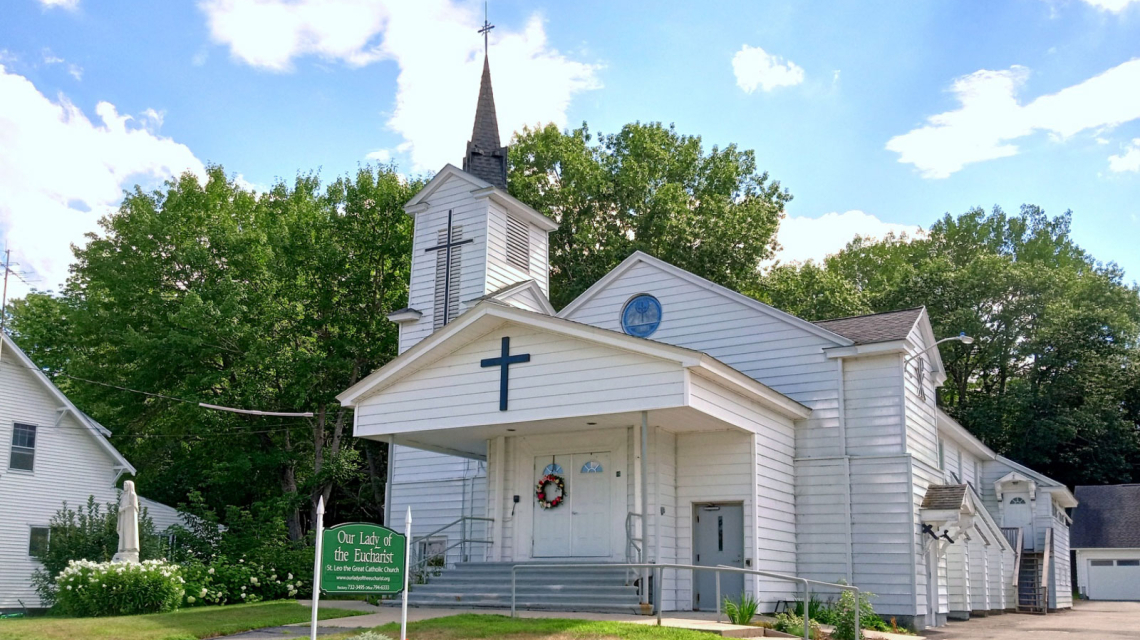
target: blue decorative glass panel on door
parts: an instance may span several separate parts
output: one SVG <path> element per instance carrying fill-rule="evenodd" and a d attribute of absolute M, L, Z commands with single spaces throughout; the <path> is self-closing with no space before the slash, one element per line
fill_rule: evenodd
<path fill-rule="evenodd" d="M 581 469 L 581 473 L 603 473 L 603 467 L 600 462 L 594 461 L 589 461 L 585 463 Z"/>
<path fill-rule="evenodd" d="M 563 475 L 564 473 L 563 469 L 560 464 L 553 463 L 546 466 L 543 471 L 543 475 L 551 475 L 549 474 Z"/>
<path fill-rule="evenodd" d="M 623 309 L 621 319 L 623 329 L 628 335 L 645 338 L 653 334 L 659 326 L 662 318 L 662 308 L 660 302 L 653 296 L 646 294 L 641 294 L 630 300 Z"/>

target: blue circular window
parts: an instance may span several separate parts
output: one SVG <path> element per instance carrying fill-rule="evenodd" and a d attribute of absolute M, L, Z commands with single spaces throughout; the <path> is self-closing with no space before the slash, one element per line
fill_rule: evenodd
<path fill-rule="evenodd" d="M 644 338 L 653 334 L 659 326 L 662 318 L 662 308 L 660 302 L 653 296 L 646 294 L 641 294 L 627 302 L 622 312 L 621 318 L 623 330 L 630 335 Z"/>

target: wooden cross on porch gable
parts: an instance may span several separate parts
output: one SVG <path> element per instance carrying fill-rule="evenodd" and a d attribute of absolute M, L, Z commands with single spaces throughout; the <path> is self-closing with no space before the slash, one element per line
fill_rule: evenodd
<path fill-rule="evenodd" d="M 522 354 L 510 355 L 510 338 L 505 336 L 501 339 L 501 357 L 481 359 L 481 367 L 500 367 L 500 394 L 499 411 L 506 411 L 508 407 L 509 365 L 530 362 L 530 354 Z"/>
<path fill-rule="evenodd" d="M 473 239 L 455 241 L 453 234 L 453 211 L 449 209 L 445 239 L 443 243 L 426 249 L 425 252 L 445 251 L 443 302 L 443 312 L 442 324 L 445 325 L 449 322 L 451 277 L 453 250 L 463 245 L 472 243 Z"/>

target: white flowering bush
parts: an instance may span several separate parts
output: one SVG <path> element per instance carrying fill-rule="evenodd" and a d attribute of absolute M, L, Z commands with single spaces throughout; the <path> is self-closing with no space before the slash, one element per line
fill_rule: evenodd
<path fill-rule="evenodd" d="M 159 560 L 148 560 L 141 563 L 106 562 L 100 563 L 83 560 L 73 560 L 56 578 L 57 594 L 56 603 L 69 615 L 82 617 L 97 616 L 128 615 L 169 611 L 178 608 L 184 599 L 184 582 L 179 566 Z"/>
<path fill-rule="evenodd" d="M 254 602 L 298 597 L 303 589 L 307 596 L 311 591 L 311 583 L 286 570 L 279 570 L 271 564 L 240 558 L 235 562 L 223 557 L 214 557 L 208 565 L 196 559 L 181 564 L 186 581 L 185 606 L 217 605 Z"/>

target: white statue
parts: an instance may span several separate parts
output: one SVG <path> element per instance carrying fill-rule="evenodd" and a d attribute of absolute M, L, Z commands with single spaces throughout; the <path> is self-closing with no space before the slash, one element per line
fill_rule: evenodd
<path fill-rule="evenodd" d="M 118 551 L 111 561 L 118 562 L 128 562 L 139 563 L 139 526 L 138 522 L 139 510 L 139 504 L 133 481 L 128 480 L 124 484 L 123 491 L 120 498 L 117 531 L 119 535 Z"/>

